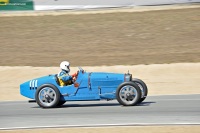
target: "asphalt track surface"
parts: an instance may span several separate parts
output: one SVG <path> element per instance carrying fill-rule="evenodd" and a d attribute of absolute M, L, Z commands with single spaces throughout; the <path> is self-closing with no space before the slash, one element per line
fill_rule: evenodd
<path fill-rule="evenodd" d="M 69 102 L 65 104 L 60 108 L 46 109 L 40 109 L 36 103 L 29 103 L 25 101 L 7 102 L 0 102 L 0 130 L 9 129 L 37 128 L 56 127 L 73 127 L 108 126 L 120 126 L 129 125 L 133 126 L 142 125 L 158 125 L 191 124 L 193 125 L 200 124 L 200 94 L 195 94 L 193 95 L 177 95 L 155 96 L 150 96 L 141 104 L 136 106 L 126 107 L 121 106 L 116 100 L 110 101 L 98 101 L 76 102 Z"/>

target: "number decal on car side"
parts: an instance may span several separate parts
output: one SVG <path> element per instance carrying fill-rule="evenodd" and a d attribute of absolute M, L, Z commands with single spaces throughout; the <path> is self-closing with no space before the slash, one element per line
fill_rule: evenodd
<path fill-rule="evenodd" d="M 37 80 L 31 80 L 29 86 L 30 86 L 30 90 L 38 89 L 37 88 Z"/>

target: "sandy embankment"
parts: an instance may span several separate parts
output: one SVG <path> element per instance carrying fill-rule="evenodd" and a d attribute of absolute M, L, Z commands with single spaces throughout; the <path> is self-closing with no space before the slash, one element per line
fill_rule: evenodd
<path fill-rule="evenodd" d="M 147 84 L 149 91 L 149 95 L 166 95 L 173 94 L 171 95 L 178 94 L 200 94 L 199 82 L 200 80 L 200 63 L 179 63 L 175 64 L 162 64 L 146 65 L 124 66 L 109 66 L 87 67 L 82 67 L 87 71 L 93 72 L 97 71 L 108 72 L 112 72 L 127 73 L 128 69 L 133 75 L 133 77 L 139 78 L 143 80 Z M 0 79 L 0 101 L 15 100 L 28 100 L 19 94 L 19 85 L 24 82 L 33 78 L 39 77 L 50 74 L 58 73 L 60 67 L 5 67 L 1 66 L 0 69 L 1 76 Z M 77 71 L 78 67 L 71 67 L 71 73 Z"/>
<path fill-rule="evenodd" d="M 70 128 L 64 129 L 60 128 L 56 129 L 38 129 L 18 130 L 14 130 L 0 131 L 0 133 L 2 132 L 3 133 L 53 133 L 57 132 L 62 133 L 199 133 L 200 129 L 200 126 L 194 125 L 184 125 L 182 126 L 142 126 L 124 127 L 109 127 L 91 128 Z"/>

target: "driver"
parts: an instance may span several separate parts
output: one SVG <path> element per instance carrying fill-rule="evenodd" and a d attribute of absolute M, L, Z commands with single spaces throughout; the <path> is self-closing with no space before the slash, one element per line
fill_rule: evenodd
<path fill-rule="evenodd" d="M 60 63 L 60 66 L 61 70 L 58 74 L 58 78 L 60 85 L 60 86 L 64 86 L 73 84 L 73 80 L 76 80 L 77 73 L 76 73 L 71 76 L 69 75 L 70 69 L 70 63 L 68 61 L 64 61 Z"/>

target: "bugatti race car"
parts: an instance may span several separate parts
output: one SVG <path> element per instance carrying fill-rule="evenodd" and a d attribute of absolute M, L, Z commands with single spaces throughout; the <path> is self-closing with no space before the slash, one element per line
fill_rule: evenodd
<path fill-rule="evenodd" d="M 40 107 L 45 108 L 50 108 L 59 106 L 63 105 L 67 101 L 80 101 L 105 100 L 111 100 L 116 99 L 121 105 L 126 106 L 132 106 L 141 103 L 146 98 L 148 91 L 146 84 L 142 80 L 138 79 L 132 78 L 132 74 L 127 73 L 127 74 L 112 73 L 98 72 L 88 72 L 84 71 L 80 66 L 78 72 L 76 80 L 70 85 L 64 86 L 60 86 L 58 79 L 57 74 L 49 75 L 31 80 L 21 84 L 20 87 L 20 92 L 22 96 L 32 99 L 28 101 L 36 102 Z"/>

